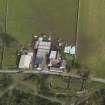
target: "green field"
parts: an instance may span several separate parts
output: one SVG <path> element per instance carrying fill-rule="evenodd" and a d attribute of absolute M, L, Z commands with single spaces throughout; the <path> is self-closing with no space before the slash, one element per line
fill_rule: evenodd
<path fill-rule="evenodd" d="M 79 36 L 78 55 L 79 59 L 82 63 L 83 64 L 87 66 L 93 74 L 97 76 L 104 77 L 105 73 L 105 28 L 104 30 L 105 24 L 105 0 L 80 0 L 80 6 L 79 23 Z"/>
<path fill-rule="evenodd" d="M 64 1 L 58 0 L 8 0 L 8 16 L 7 31 L 9 34 L 17 38 L 22 44 L 30 41 L 32 33 L 33 34 L 39 34 L 45 32 L 50 32 L 58 35 L 59 36 L 63 36 L 61 37 L 72 41 L 75 39 L 74 33 L 75 35 L 76 19 L 76 9 L 78 1 L 79 0 L 62 0 Z M 69 37 L 70 39 L 67 38 Z"/>

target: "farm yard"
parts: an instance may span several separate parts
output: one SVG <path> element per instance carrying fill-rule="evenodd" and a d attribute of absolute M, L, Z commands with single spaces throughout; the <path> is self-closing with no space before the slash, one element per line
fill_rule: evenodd
<path fill-rule="evenodd" d="M 18 41 L 18 45 L 21 46 L 23 46 L 30 42 L 31 38 L 32 40 L 32 34 L 37 35 L 44 32 L 48 32 L 53 34 L 55 35 L 62 36 L 63 39 L 68 40 L 72 43 L 76 42 L 75 41 L 75 34 L 77 9 L 78 1 L 76 0 L 67 0 L 63 1 L 57 0 L 59 1 L 52 0 L 54 1 L 44 0 L 45 1 L 39 0 L 13 0 L 15 1 L 9 0 L 1 0 L 0 3 L 3 6 L 0 6 L 1 8 L 0 17 L 1 15 L 0 19 L 2 22 L 1 26 L 0 24 L 2 31 L 0 32 L 4 32 L 5 26 L 5 14 L 7 17 L 7 23 L 6 30 L 9 35 L 13 37 Z M 4 68 L 6 68 L 10 65 L 12 65 L 15 60 L 16 59 L 13 59 L 15 55 L 14 52 L 16 51 L 17 47 L 11 47 L 6 50 L 4 62 Z M 5 9 L 7 6 L 7 14 L 5 13 Z M 8 58 L 10 58 L 11 58 L 12 55 L 12 60 Z M 7 5 L 6 7 L 6 3 L 7 1 Z M 71 37 L 70 38 L 70 39 L 67 38 Z M 3 17 L 3 22 L 2 20 Z M 9 65 L 8 63 L 9 61 Z M 21 5 L 22 4 L 24 5 Z M 7 60 L 8 59 L 8 62 Z"/>
<path fill-rule="evenodd" d="M 31 41 L 32 37 L 32 35 L 38 35 L 41 33 L 45 32 L 49 32 L 55 35 L 62 36 L 62 38 L 73 43 L 75 42 L 76 32 L 77 18 L 77 14 L 78 0 L 63 0 L 65 1 L 55 0 L 51 1 L 51 0 L 12 0 L 7 0 L 7 5 L 6 4 L 6 0 L 0 0 L 0 32 L 4 32 L 5 28 L 5 16 L 7 16 L 7 27 L 6 25 L 8 35 L 9 35 L 17 40 L 17 45 L 15 45 L 11 44 L 9 48 L 8 45 L 5 50 L 3 65 L 4 63 L 4 68 L 8 68 L 11 65 L 15 64 L 15 53 L 17 49 L 18 48 L 25 45 Z M 104 29 L 105 23 L 104 18 L 105 14 L 104 12 L 105 8 L 104 4 L 105 4 L 104 0 L 80 0 L 79 16 L 78 27 L 78 50 L 77 55 L 78 53 L 78 59 L 81 64 L 85 66 L 91 71 L 94 76 L 104 77 L 104 67 L 105 69 L 104 63 L 105 59 L 104 52 L 105 52 L 104 45 L 105 40 L 104 39 L 105 35 L 104 34 Z M 7 10 L 7 15 L 5 11 L 5 10 L 7 6 Z"/>

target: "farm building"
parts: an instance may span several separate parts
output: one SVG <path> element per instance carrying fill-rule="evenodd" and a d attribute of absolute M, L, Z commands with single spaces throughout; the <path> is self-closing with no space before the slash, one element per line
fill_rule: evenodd
<path fill-rule="evenodd" d="M 65 46 L 64 51 L 64 53 L 69 53 L 67 54 L 75 55 L 76 53 L 76 47 L 74 46 Z"/>
<path fill-rule="evenodd" d="M 21 55 L 19 66 L 19 69 L 29 69 L 31 67 L 31 63 L 33 55 L 33 53 L 31 51 L 30 53 Z"/>
<path fill-rule="evenodd" d="M 46 58 L 47 56 L 50 52 L 51 46 L 51 42 L 50 42 L 48 38 L 47 40 L 47 38 L 44 34 L 43 38 L 42 36 L 38 38 L 37 42 L 36 40 L 34 47 L 35 45 L 34 50 L 35 50 L 34 55 L 34 62 L 33 60 L 34 64 L 33 67 L 39 67 L 39 65 L 43 65 L 41 64 L 46 65 Z M 50 37 L 50 39 L 51 39 L 51 38 Z"/>

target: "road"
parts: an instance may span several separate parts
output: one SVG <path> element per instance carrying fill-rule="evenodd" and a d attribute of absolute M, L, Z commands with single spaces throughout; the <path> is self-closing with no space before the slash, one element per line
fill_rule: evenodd
<path fill-rule="evenodd" d="M 16 70 L 0 70 L 0 73 L 3 74 L 15 74 L 19 73 L 26 74 L 40 74 L 49 75 L 53 75 L 66 76 L 72 76 L 70 77 L 79 78 L 77 79 L 82 78 L 78 75 L 76 75 L 71 73 L 59 72 L 53 72 L 45 70 L 41 71 L 35 70 L 20 70 L 22 71 Z"/>
<path fill-rule="evenodd" d="M 71 73 L 59 72 L 53 72 L 45 70 L 41 71 L 35 70 L 0 70 L 0 73 L 3 74 L 15 74 L 19 73 L 26 74 L 39 74 L 48 75 L 52 75 L 65 76 L 69 76 L 74 78 L 81 79 L 81 76 Z M 105 85 L 105 79 L 100 78 L 90 77 L 89 79 L 92 81 L 100 83 L 104 83 Z"/>
<path fill-rule="evenodd" d="M 105 84 L 105 79 L 99 78 L 91 77 L 91 80 L 96 82 L 103 83 Z"/>

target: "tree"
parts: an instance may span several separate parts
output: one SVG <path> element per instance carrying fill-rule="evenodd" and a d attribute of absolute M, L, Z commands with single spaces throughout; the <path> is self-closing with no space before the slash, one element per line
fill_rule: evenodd
<path fill-rule="evenodd" d="M 86 82 L 89 76 L 90 72 L 90 71 L 85 68 L 82 68 L 81 72 L 80 70 L 80 75 L 82 79 L 81 87 L 81 91 L 85 89 L 86 88 L 85 85 L 86 87 Z"/>

